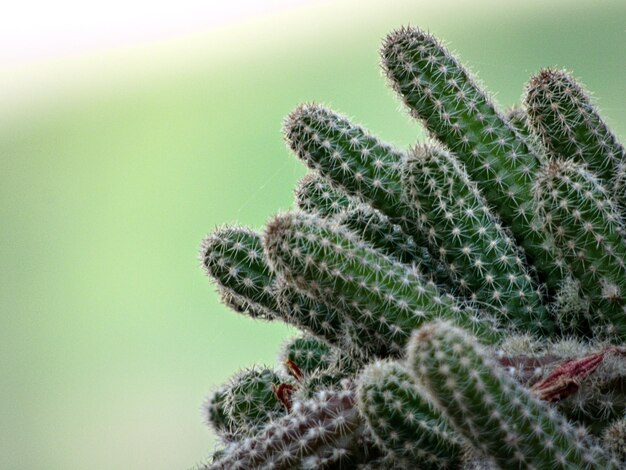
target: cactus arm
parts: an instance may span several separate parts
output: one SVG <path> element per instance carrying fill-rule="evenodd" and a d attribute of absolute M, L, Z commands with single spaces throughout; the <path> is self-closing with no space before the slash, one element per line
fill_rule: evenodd
<path fill-rule="evenodd" d="M 288 281 L 300 289 L 310 291 L 317 296 L 332 296 L 339 307 L 348 306 L 346 313 L 357 326 L 361 335 L 369 334 L 373 342 L 378 342 L 388 348 L 390 353 L 397 354 L 401 353 L 411 331 L 429 319 L 440 317 L 449 318 L 470 329 L 479 331 L 486 340 L 495 340 L 493 324 L 478 317 L 474 311 L 461 309 L 455 299 L 448 295 L 442 295 L 435 285 L 426 283 L 416 270 L 385 256 L 359 240 L 350 232 L 338 225 L 311 215 L 299 213 L 287 213 L 277 217 L 268 223 L 264 243 L 267 256 L 275 270 L 282 273 Z"/>
<path fill-rule="evenodd" d="M 421 120 L 431 135 L 444 144 L 463 162 L 471 178 L 478 184 L 486 199 L 497 211 L 504 222 L 508 225 L 549 285 L 556 286 L 562 276 L 562 264 L 551 242 L 534 222 L 534 211 L 531 192 L 533 180 L 540 159 L 533 147 L 495 107 L 493 103 L 474 81 L 467 70 L 433 37 L 416 28 L 404 28 L 389 34 L 381 52 L 383 67 L 393 88 L 397 91 L 414 116 Z"/>
<path fill-rule="evenodd" d="M 524 102 L 531 126 L 540 137 L 545 147 L 553 157 L 564 159 L 570 158 L 579 163 L 584 164 L 606 184 L 613 180 L 620 167 L 626 160 L 626 150 L 602 119 L 587 93 L 583 88 L 570 74 L 563 70 L 543 69 L 529 81 L 526 89 Z"/>
<path fill-rule="evenodd" d="M 336 352 L 326 343 L 313 336 L 301 336 L 290 339 L 283 347 L 279 357 L 279 361 L 290 375 L 294 375 L 297 380 L 301 380 L 306 375 L 310 375 L 317 371 L 325 371 L 330 369 Z"/>
<path fill-rule="evenodd" d="M 626 244 L 622 234 L 623 224 L 620 217 L 611 201 L 597 179 L 583 167 L 571 161 L 553 161 L 546 166 L 538 177 L 535 195 L 540 214 L 547 230 L 551 233 L 563 251 L 583 294 L 588 297 L 595 314 L 609 329 L 609 333 L 614 334 L 623 339 L 626 338 Z"/>
<path fill-rule="evenodd" d="M 285 470 L 293 468 L 314 468 L 315 463 L 322 461 L 327 464 L 349 457 L 351 449 L 355 442 L 361 423 L 360 417 L 354 403 L 354 392 L 347 390 L 336 392 L 319 392 L 314 398 L 295 404 L 291 413 L 269 424 L 257 435 L 232 444 L 226 448 L 221 458 L 207 466 L 202 470 L 258 470 L 270 468 L 277 470 Z"/>
<path fill-rule="evenodd" d="M 394 457 L 409 458 L 420 468 L 430 468 L 434 469 L 457 468 L 462 452 L 462 443 L 459 437 L 451 431 L 440 413 L 425 396 L 425 392 L 415 385 L 413 379 L 404 366 L 396 362 L 387 361 L 371 364 L 361 373 L 357 390 L 359 407 L 378 444 Z"/>
<path fill-rule="evenodd" d="M 407 204 L 417 206 L 424 215 L 423 222 L 431 245 L 440 255 L 466 295 L 472 295 L 479 304 L 491 307 L 509 324 L 517 326 L 526 331 L 549 333 L 553 330 L 552 322 L 541 302 L 540 296 L 524 263 L 524 258 L 509 235 L 504 231 L 499 220 L 492 212 L 483 198 L 477 186 L 472 182 L 462 166 L 453 156 L 443 149 L 433 145 L 417 146 L 404 164 L 403 180 Z"/>
<path fill-rule="evenodd" d="M 353 203 L 354 199 L 349 196 L 343 191 L 333 188 L 324 177 L 314 172 L 306 175 L 301 179 L 296 188 L 295 195 L 296 207 L 303 211 L 311 213 L 316 213 L 323 217 L 328 217 L 333 216 L 347 209 Z"/>
<path fill-rule="evenodd" d="M 476 340 L 465 332 L 446 322 L 437 321 L 426 325 L 416 332 L 411 341 L 408 354 L 408 362 L 416 378 L 424 385 L 455 430 L 485 454 L 489 456 L 503 469 L 521 468 L 538 469 L 618 469 L 617 464 L 581 431 L 576 429 L 553 409 L 509 378 Z"/>
<path fill-rule="evenodd" d="M 274 275 L 265 261 L 260 237 L 252 230 L 243 227 L 231 226 L 225 226 L 217 229 L 203 241 L 200 254 L 202 264 L 207 275 L 215 280 L 226 304 L 235 307 L 235 311 L 244 311 L 255 318 L 273 319 L 277 308 L 276 302 L 271 290 L 271 286 L 274 280 Z"/>
<path fill-rule="evenodd" d="M 382 142 L 361 127 L 350 122 L 347 118 L 319 105 L 303 105 L 294 110 L 285 122 L 284 129 L 285 138 L 292 151 L 311 168 L 319 172 L 334 186 L 340 188 L 348 194 L 372 206 L 391 218 L 393 222 L 405 228 L 415 226 L 415 217 L 402 202 L 400 163 L 404 157 L 403 153 L 388 144 Z M 422 240 L 416 239 L 416 243 L 421 244 Z M 406 231 L 414 235 L 413 230 Z"/>

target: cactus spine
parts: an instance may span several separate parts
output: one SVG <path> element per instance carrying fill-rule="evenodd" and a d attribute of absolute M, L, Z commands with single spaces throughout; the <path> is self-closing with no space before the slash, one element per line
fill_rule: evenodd
<path fill-rule="evenodd" d="M 208 397 L 204 409 L 206 422 L 219 437 L 219 446 L 204 469 L 452 469 L 457 470 L 532 469 L 626 469 L 625 437 L 626 389 L 626 160 L 623 149 L 579 85 L 565 72 L 543 70 L 527 84 L 523 105 L 502 114 L 467 71 L 435 38 L 414 27 L 391 32 L 381 50 L 382 64 L 390 82 L 411 111 L 426 126 L 432 140 L 406 151 L 390 146 L 341 115 L 319 105 L 300 105 L 283 123 L 287 145 L 312 170 L 296 187 L 296 209 L 270 218 L 263 234 L 237 226 L 220 227 L 204 241 L 200 259 L 226 307 L 255 319 L 283 321 L 303 331 L 283 345 L 276 369 L 258 366 L 239 373 Z"/>
<path fill-rule="evenodd" d="M 622 235 L 622 221 L 612 202 L 597 179 L 582 167 L 571 161 L 561 161 L 555 160 L 549 164 L 539 176 L 535 195 L 546 229 L 552 234 L 564 253 L 573 273 L 579 281 L 583 294 L 588 296 L 598 316 L 602 316 L 610 334 L 615 334 L 623 340 L 626 336 L 626 314 L 624 308 L 626 304 L 626 244 Z"/>

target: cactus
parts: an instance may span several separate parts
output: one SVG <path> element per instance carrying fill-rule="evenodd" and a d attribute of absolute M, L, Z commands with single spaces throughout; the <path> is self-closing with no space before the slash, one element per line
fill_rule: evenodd
<path fill-rule="evenodd" d="M 507 321 L 532 331 L 547 332 L 551 331 L 551 321 L 540 301 L 540 297 L 514 243 L 502 227 L 500 222 L 487 206 L 478 189 L 455 158 L 447 152 L 434 146 L 420 146 L 415 149 L 404 167 L 405 200 L 425 214 L 424 224 L 428 234 L 430 244 L 436 248 L 461 287 L 470 293 L 485 309 L 494 306 Z"/>
<path fill-rule="evenodd" d="M 413 28 L 403 28 L 389 35 L 382 49 L 383 66 L 390 82 L 414 116 L 422 121 L 431 135 L 443 143 L 465 164 L 468 173 L 478 185 L 487 201 L 496 208 L 501 218 L 510 228 L 549 285 L 559 281 L 564 274 L 558 254 L 545 234 L 535 225 L 532 192 L 533 177 L 539 166 L 542 156 L 536 153 L 534 146 L 500 113 L 485 92 L 479 88 L 466 69 L 433 36 Z"/>
<path fill-rule="evenodd" d="M 581 429 L 577 429 L 528 390 L 515 382 L 505 374 L 488 352 L 468 333 L 443 322 L 433 322 L 414 332 L 407 359 L 416 380 L 423 383 L 454 429 L 470 441 L 481 451 L 490 457 L 502 468 L 619 468 Z"/>
<path fill-rule="evenodd" d="M 595 176 L 571 160 L 553 160 L 545 167 L 538 177 L 535 198 L 546 229 L 552 234 L 558 244 L 562 249 L 575 277 L 579 281 L 582 294 L 588 297 L 597 317 L 601 317 L 609 333 L 614 334 L 622 339 L 626 339 L 626 243 L 621 232 L 623 221 L 606 191 Z"/>
<path fill-rule="evenodd" d="M 262 233 L 241 226 L 222 226 L 205 239 L 199 256 L 226 307 L 252 319 L 287 323 L 301 331 L 282 346 L 276 369 L 258 366 L 235 374 L 227 384 L 212 391 L 204 406 L 205 420 L 220 440 L 205 469 L 401 469 L 418 468 L 463 470 L 522 469 L 626 469 L 626 353 L 626 159 L 623 148 L 593 106 L 584 90 L 564 71 L 542 70 L 525 87 L 523 104 L 502 113 L 454 56 L 436 39 L 416 28 L 403 28 L 389 34 L 381 50 L 382 66 L 392 87 L 429 132 L 431 139 L 408 150 L 394 148 L 340 114 L 317 104 L 301 105 L 286 118 L 283 129 L 287 145 L 311 170 L 296 187 L 294 209 L 271 218 Z"/>
<path fill-rule="evenodd" d="M 419 463 L 420 468 L 444 469 L 458 467 L 462 452 L 462 440 L 447 425 L 443 416 L 428 399 L 424 391 L 414 383 L 408 371 L 401 364 L 393 362 L 381 362 L 370 365 L 362 372 L 358 392 L 360 410 L 380 446 L 392 455 L 408 458 Z"/>
<path fill-rule="evenodd" d="M 572 159 L 584 165 L 608 186 L 617 176 L 626 159 L 626 151 L 599 115 L 586 92 L 566 71 L 560 70 L 544 69 L 531 79 L 526 89 L 525 104 L 533 130 L 539 135 L 547 151 L 554 157 L 564 159 Z"/>

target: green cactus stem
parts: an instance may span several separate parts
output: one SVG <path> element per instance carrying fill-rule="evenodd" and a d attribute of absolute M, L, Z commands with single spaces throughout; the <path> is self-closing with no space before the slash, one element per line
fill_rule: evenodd
<path fill-rule="evenodd" d="M 317 173 L 313 172 L 306 175 L 301 179 L 296 188 L 295 193 L 295 199 L 296 205 L 300 210 L 311 213 L 316 213 L 323 217 L 329 217 L 337 214 L 347 209 L 350 205 L 354 203 L 354 199 L 341 190 L 333 188 L 326 179 Z"/>
<path fill-rule="evenodd" d="M 582 294 L 588 297 L 595 316 L 603 319 L 610 335 L 615 335 L 622 339 L 626 338 L 626 314 L 624 310 L 626 303 L 626 244 L 621 234 L 622 222 L 613 204 L 598 180 L 581 166 L 570 160 L 566 161 L 554 160 L 542 170 L 538 178 L 535 195 L 540 214 L 544 222 L 546 230 L 552 234 L 562 250 L 571 268 L 573 276 L 579 281 Z"/>
<path fill-rule="evenodd" d="M 584 164 L 607 185 L 615 178 L 621 164 L 626 161 L 626 151 L 600 116 L 586 91 L 569 73 L 563 70 L 543 69 L 528 82 L 524 101 L 530 125 L 541 138 L 543 144 L 551 156 L 562 159 L 572 159 L 580 164 Z"/>
<path fill-rule="evenodd" d="M 361 127 L 352 123 L 346 118 L 319 105 L 302 105 L 292 112 L 285 122 L 284 127 L 285 138 L 292 151 L 311 168 L 319 172 L 334 186 L 379 210 L 409 233 L 415 236 L 415 214 L 403 204 L 400 167 L 404 154 L 391 146 L 382 142 Z M 415 239 L 416 243 L 422 245 L 421 240 Z"/>
<path fill-rule="evenodd" d="M 437 321 L 424 326 L 413 335 L 408 352 L 408 361 L 417 380 L 423 384 L 448 419 L 454 430 L 463 436 L 485 455 L 490 456 L 501 469 L 523 468 L 546 469 L 619 469 L 618 465 L 587 436 L 583 430 L 577 429 L 554 410 L 508 376 L 481 345 L 470 335 L 447 322 Z"/>
<path fill-rule="evenodd" d="M 422 122 L 430 134 L 441 142 L 463 162 L 469 175 L 478 185 L 488 203 L 494 207 L 531 258 L 548 285 L 556 286 L 564 274 L 562 263 L 550 240 L 535 223 L 532 196 L 533 179 L 541 158 L 532 145 L 497 109 L 485 92 L 479 88 L 463 65 L 432 36 L 416 28 L 402 28 L 388 35 L 381 52 L 382 64 L 391 84 L 414 116 Z"/>
<path fill-rule="evenodd" d="M 424 214 L 423 223 L 430 244 L 441 257 L 466 296 L 472 296 L 482 308 L 495 308 L 502 318 L 526 331 L 549 333 L 553 330 L 552 322 L 541 302 L 541 298 L 524 263 L 523 255 L 503 228 L 498 218 L 492 213 L 477 187 L 454 157 L 443 149 L 434 145 L 423 145 L 415 148 L 405 163 L 403 180 L 406 202 Z"/>
<path fill-rule="evenodd" d="M 314 398 L 295 404 L 290 414 L 270 423 L 257 435 L 232 444 L 225 449 L 220 458 L 204 468 L 204 470 L 259 470 L 266 469 L 285 470 L 295 468 L 306 468 L 310 469 L 321 468 L 330 464 L 349 461 L 355 447 L 358 443 L 358 434 L 362 424 L 358 411 L 354 405 L 354 392 L 349 390 L 331 392 L 323 391 L 316 394 Z"/>
<path fill-rule="evenodd" d="M 233 428 L 241 435 L 253 435 L 267 423 L 284 415 L 287 411 L 276 390 L 284 381 L 276 372 L 265 368 L 252 368 L 240 372 L 232 378 L 225 394 L 224 401 L 224 409 Z"/>
<path fill-rule="evenodd" d="M 226 398 L 228 394 L 228 386 L 222 386 L 212 391 L 205 401 L 203 408 L 206 424 L 220 436 L 224 436 L 231 432 L 231 424 L 226 407 Z"/>
<path fill-rule="evenodd" d="M 359 407 L 379 446 L 385 449 L 391 456 L 411 459 L 416 467 L 436 469 L 454 469 L 458 467 L 462 452 L 462 440 L 450 430 L 443 416 L 426 398 L 426 393 L 417 386 L 404 366 L 396 362 L 386 361 L 371 364 L 361 373 L 357 390 Z"/>
<path fill-rule="evenodd" d="M 325 342 L 313 336 L 301 336 L 292 338 L 284 345 L 278 360 L 286 369 L 287 373 L 294 376 L 297 380 L 301 380 L 305 375 L 310 375 L 318 371 L 324 371 L 330 369 L 332 365 L 336 351 Z"/>
<path fill-rule="evenodd" d="M 274 269 L 300 290 L 305 290 L 319 297 L 333 296 L 339 308 L 347 307 L 346 312 L 357 327 L 356 333 L 387 349 L 390 354 L 401 354 L 412 329 L 433 318 L 448 318 L 476 332 L 487 341 L 494 341 L 497 336 L 492 322 L 469 309 L 461 309 L 457 301 L 449 295 L 442 294 L 435 285 L 427 283 L 415 269 L 383 255 L 356 238 L 354 234 L 336 223 L 303 213 L 288 213 L 276 217 L 267 224 L 264 242 L 266 253 Z"/>

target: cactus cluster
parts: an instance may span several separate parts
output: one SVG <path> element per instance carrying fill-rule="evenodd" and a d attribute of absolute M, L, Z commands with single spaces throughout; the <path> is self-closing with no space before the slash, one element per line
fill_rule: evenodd
<path fill-rule="evenodd" d="M 429 133 L 429 140 L 405 151 L 383 142 L 342 115 L 315 103 L 298 106 L 284 121 L 285 143 L 311 170 L 295 190 L 295 208 L 270 219 L 262 233 L 234 225 L 220 227 L 207 237 L 201 248 L 202 265 L 227 306 L 238 313 L 266 321 L 282 321 L 302 331 L 282 347 L 277 367 L 257 366 L 240 372 L 210 395 L 205 406 L 206 421 L 220 439 L 217 448 L 203 469 L 498 469 L 626 469 L 626 242 L 625 209 L 626 153 L 581 86 L 566 71 L 545 69 L 528 81 L 521 105 L 502 113 L 461 63 L 434 37 L 416 28 L 402 28 L 388 35 L 381 49 L 382 66 L 392 88 Z"/>

